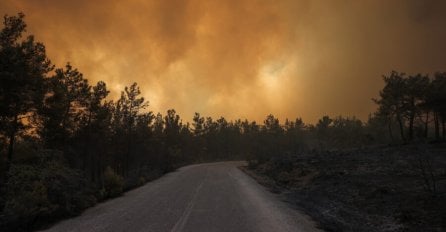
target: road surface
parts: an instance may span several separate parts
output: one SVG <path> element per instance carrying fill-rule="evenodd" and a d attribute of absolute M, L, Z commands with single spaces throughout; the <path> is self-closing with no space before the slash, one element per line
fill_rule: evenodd
<path fill-rule="evenodd" d="M 90 231 L 113 232 L 128 231 L 132 232 L 145 231 L 161 232 L 165 231 L 172 232 L 182 231 L 186 232 L 239 231 L 266 231 L 270 232 L 295 231 L 319 231 L 308 217 L 290 208 L 275 195 L 271 193 L 237 168 L 243 162 L 221 162 L 215 163 L 192 165 L 181 168 L 141 187 L 128 192 L 123 196 L 100 204 L 87 210 L 80 216 L 60 222 L 46 231 L 76 231 L 83 232 Z"/>

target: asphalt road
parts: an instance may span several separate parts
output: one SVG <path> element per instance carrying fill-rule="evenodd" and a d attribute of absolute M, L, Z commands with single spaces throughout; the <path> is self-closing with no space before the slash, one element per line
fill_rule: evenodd
<path fill-rule="evenodd" d="M 243 162 L 221 162 L 215 163 L 192 165 L 181 168 L 139 188 L 128 192 L 123 196 L 100 204 L 87 210 L 80 216 L 60 222 L 46 231 L 77 231 L 81 232 L 92 231 L 102 231 L 106 232 L 121 231 L 137 232 L 142 231 L 169 231 L 173 232 L 182 231 L 200 232 L 225 231 L 269 231 L 273 232 L 292 231 L 318 231 L 312 221 L 306 216 L 292 209 L 275 195 L 271 193 L 237 168 Z"/>

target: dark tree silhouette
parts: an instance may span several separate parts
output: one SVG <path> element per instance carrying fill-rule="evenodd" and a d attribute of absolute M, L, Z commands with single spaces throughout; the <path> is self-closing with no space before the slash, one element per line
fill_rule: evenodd
<path fill-rule="evenodd" d="M 7 159 L 10 164 L 13 157 L 15 140 L 17 135 L 31 125 L 30 123 L 44 96 L 44 90 L 43 85 L 46 74 L 52 70 L 52 65 L 46 55 L 45 46 L 41 43 L 35 41 L 33 36 L 22 39 L 22 36 L 26 29 L 26 24 L 24 21 L 24 14 L 20 13 L 16 16 L 5 16 L 3 24 L 4 26 L 0 33 L 0 127 L 1 133 L 7 137 L 8 143 Z"/>
<path fill-rule="evenodd" d="M 430 86 L 426 102 L 427 107 L 433 112 L 434 118 L 434 123 L 435 137 L 437 140 L 440 139 L 440 125 L 441 123 L 442 135 L 442 139 L 445 140 L 446 138 L 446 126 L 445 128 L 446 120 L 446 72 L 441 73 L 437 72 L 435 76 L 430 85 Z"/>
<path fill-rule="evenodd" d="M 427 94 L 428 89 L 430 80 L 429 80 L 428 76 L 424 76 L 419 74 L 412 76 L 408 76 L 405 80 L 405 85 L 403 91 L 403 105 L 405 113 L 404 113 L 409 123 L 408 128 L 408 140 L 413 140 L 414 128 L 414 122 L 416 117 L 421 115 L 422 111 L 421 112 L 421 107 L 425 102 L 425 97 Z"/>
<path fill-rule="evenodd" d="M 406 140 L 404 129 L 404 117 L 403 119 L 404 111 L 404 93 L 405 85 L 404 78 L 405 74 L 392 71 L 389 76 L 382 76 L 385 83 L 385 87 L 380 92 L 380 97 L 382 98 L 374 101 L 379 105 L 379 109 L 380 113 L 384 115 L 389 119 L 387 123 L 391 123 L 391 119 L 394 118 L 397 120 L 399 127 L 401 139 L 404 141 Z"/>
<path fill-rule="evenodd" d="M 65 70 L 61 69 L 56 69 L 56 74 L 48 80 L 48 93 L 41 108 L 41 115 L 43 115 L 43 127 L 41 132 L 43 139 L 44 137 L 48 146 L 52 148 L 64 149 L 66 142 L 80 127 L 81 120 L 87 112 L 88 104 L 91 88 L 88 82 L 78 70 L 73 68 L 70 64 L 67 64 Z"/>

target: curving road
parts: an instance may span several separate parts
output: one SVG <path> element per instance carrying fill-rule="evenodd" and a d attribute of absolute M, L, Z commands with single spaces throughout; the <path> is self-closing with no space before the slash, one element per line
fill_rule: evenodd
<path fill-rule="evenodd" d="M 275 195 L 269 192 L 236 167 L 244 162 L 219 162 L 186 166 L 159 179 L 149 183 L 139 188 L 128 192 L 123 196 L 100 204 L 87 210 L 80 216 L 60 222 L 46 231 L 77 231 L 81 232 L 92 231 L 102 231 L 106 232 L 119 231 L 151 231 L 158 232 L 169 231 L 173 232 L 182 231 L 204 232 L 221 231 L 269 231 L 273 232 L 290 231 L 319 231 L 308 217 L 290 208 Z"/>

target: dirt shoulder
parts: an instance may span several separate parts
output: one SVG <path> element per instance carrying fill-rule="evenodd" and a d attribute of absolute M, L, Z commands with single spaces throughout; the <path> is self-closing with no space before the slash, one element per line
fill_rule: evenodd
<path fill-rule="evenodd" d="M 288 202 L 302 210 L 319 222 L 322 228 L 327 231 L 446 231 L 446 144 L 429 145 L 385 146 L 345 151 L 315 152 L 294 156 L 287 156 L 277 157 L 264 164 L 252 164 L 241 169 L 274 192 L 281 194 Z"/>

